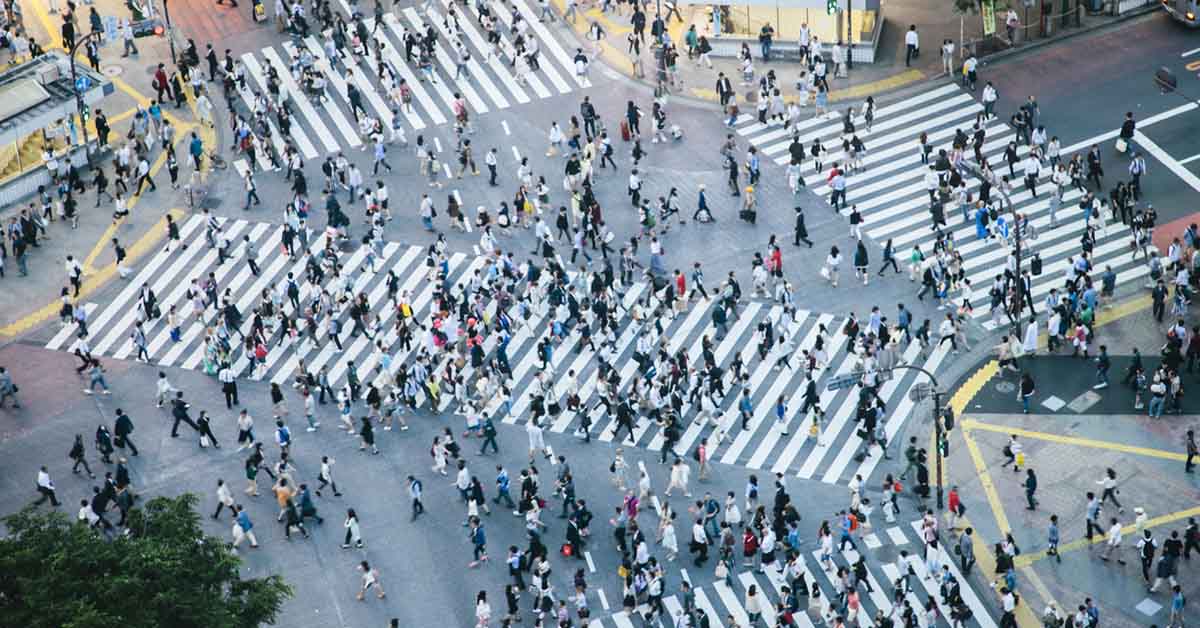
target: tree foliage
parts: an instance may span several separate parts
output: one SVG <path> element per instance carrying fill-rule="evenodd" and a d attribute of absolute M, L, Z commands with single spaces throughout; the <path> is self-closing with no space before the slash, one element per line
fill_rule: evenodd
<path fill-rule="evenodd" d="M 980 11 L 980 0 L 953 0 L 954 7 L 954 11 L 959 14 L 978 14 Z"/>
<path fill-rule="evenodd" d="M 0 616 L 4 625 L 31 628 L 256 628 L 263 623 L 274 624 L 281 605 L 293 592 L 279 575 L 245 580 L 239 576 L 240 558 L 230 552 L 221 539 L 203 534 L 196 511 L 197 496 L 189 493 L 174 498 L 156 497 L 142 507 L 131 510 L 127 521 L 129 533 L 110 540 L 59 512 L 42 512 L 29 508 L 4 520 L 10 536 L 0 539 Z"/>

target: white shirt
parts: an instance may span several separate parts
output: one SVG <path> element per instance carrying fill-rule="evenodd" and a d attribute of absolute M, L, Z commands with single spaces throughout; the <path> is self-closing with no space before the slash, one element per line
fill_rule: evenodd
<path fill-rule="evenodd" d="M 982 98 L 983 102 L 994 102 L 997 100 L 998 96 L 997 92 L 994 87 L 990 86 L 985 86 L 982 94 Z"/>
<path fill-rule="evenodd" d="M 37 484 L 39 487 L 54 490 L 54 486 L 50 478 L 49 474 L 45 471 L 39 470 L 37 480 Z"/>
<path fill-rule="evenodd" d="M 913 30 L 908 30 L 905 35 L 905 44 L 915 47 L 919 47 L 919 37 L 917 31 Z"/>

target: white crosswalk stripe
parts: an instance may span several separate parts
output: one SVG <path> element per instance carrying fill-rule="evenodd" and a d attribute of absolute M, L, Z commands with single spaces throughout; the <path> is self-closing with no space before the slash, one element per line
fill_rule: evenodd
<path fill-rule="evenodd" d="M 191 280 L 212 278 L 222 299 L 233 302 L 242 320 L 230 339 L 233 368 L 242 376 L 284 384 L 296 374 L 301 360 L 309 373 L 328 367 L 331 384 L 341 386 L 353 364 L 363 380 L 387 357 L 393 374 L 406 365 L 411 350 L 402 350 L 393 325 L 397 305 L 387 301 L 387 274 L 394 271 L 418 321 L 429 318 L 437 286 L 424 262 L 424 248 L 386 243 L 373 271 L 368 265 L 368 246 L 343 253 L 338 260 L 354 294 L 365 293 L 381 332 L 373 339 L 355 335 L 349 312 L 339 311 L 341 351 L 328 336 L 328 322 L 319 315 L 313 343 L 300 315 L 296 338 L 284 338 L 276 328 L 268 332 L 266 361 L 256 369 L 243 347 L 245 337 L 254 335 L 254 310 L 269 301 L 270 290 L 283 290 L 291 273 L 302 286 L 299 296 L 302 308 L 319 297 L 318 287 L 305 281 L 305 258 L 287 256 L 281 245 L 281 227 L 232 219 L 224 224 L 218 239 L 231 242 L 230 259 L 219 265 L 217 252 L 208 247 L 198 216 L 187 221 L 180 230 L 187 248 L 153 256 L 111 303 L 97 304 L 89 326 L 92 354 L 120 358 L 137 357 L 130 333 L 142 317 L 138 294 L 143 283 L 153 290 L 163 314 L 174 308 L 179 321 L 179 341 L 173 339 L 165 317 L 143 321 L 152 362 L 212 373 L 219 337 L 208 336 L 225 314 L 210 305 L 200 318 L 192 317 Z M 709 344 L 726 393 L 713 410 L 711 421 L 698 421 L 700 408 L 684 389 L 679 440 L 672 446 L 677 456 L 689 457 L 700 439 L 707 439 L 711 460 L 795 474 L 833 484 L 848 482 L 856 473 L 869 481 L 880 456 L 877 446 L 865 453 L 856 418 L 859 389 L 824 391 L 826 379 L 859 369 L 859 356 L 846 350 L 843 321 L 831 315 L 799 311 L 791 321 L 778 305 L 754 301 L 739 305 L 740 314 L 723 339 L 716 339 L 712 316 L 716 303 L 704 298 L 662 324 L 669 354 L 686 353 L 690 364 L 699 364 Z M 594 349 L 582 340 L 578 325 L 555 344 L 546 377 L 553 382 L 574 370 L 582 408 L 547 418 L 545 427 L 556 434 L 577 431 L 586 412 L 591 422 L 590 436 L 606 442 L 614 440 L 616 421 L 601 402 L 597 383 L 601 357 L 617 368 L 621 392 L 628 393 L 636 379 L 643 377 L 633 356 L 639 335 L 655 332 L 654 322 L 633 322 L 628 312 L 637 300 L 657 299 L 646 284 L 638 283 L 622 291 L 622 307 L 615 312 L 618 328 L 613 348 L 606 347 L 597 333 Z M 541 360 L 537 347 L 555 325 L 545 304 L 540 304 L 504 347 L 512 372 L 512 409 L 506 412 L 499 397 L 488 404 L 488 414 L 506 423 L 526 423 Z M 811 438 L 812 413 L 799 417 L 805 388 L 801 351 L 813 348 L 824 329 L 829 364 L 813 373 L 828 418 L 818 440 Z M 877 391 L 887 405 L 885 429 L 893 437 L 916 409 L 906 391 L 920 379 L 911 371 L 899 371 Z M 765 321 L 792 334 L 791 367 L 773 368 L 782 355 L 773 348 L 764 360 L 758 359 L 759 325 Z M 448 259 L 446 277 L 453 290 L 460 291 L 476 272 L 488 273 L 489 258 L 454 254 Z M 745 366 L 754 410 L 747 429 L 742 430 L 731 363 L 738 353 Z M 660 452 L 666 444 L 663 429 L 642 410 L 629 443 Z M 946 353 L 935 348 L 926 359 L 916 344 L 897 348 L 903 359 L 936 371 Z M 59 331 L 46 346 L 52 349 L 72 350 L 73 324 Z M 242 237 L 247 235 L 258 252 L 259 277 L 252 274 L 246 261 Z M 488 333 L 482 348 L 488 359 L 499 356 L 499 333 Z M 778 397 L 785 398 L 787 434 L 781 430 L 773 409 Z M 324 234 L 311 233 L 307 250 L 317 256 L 324 250 Z M 341 289 L 343 280 L 327 273 L 322 287 L 334 295 Z M 566 389 L 555 387 L 547 399 L 566 407 Z M 584 310 L 583 319 L 595 330 L 594 314 Z M 295 317 L 290 300 L 283 299 L 282 310 Z M 495 317 L 495 303 L 485 303 L 488 317 Z M 439 410 L 451 409 L 450 396 L 445 396 Z M 429 341 L 418 332 L 414 349 Z M 566 308 L 560 308 L 559 323 L 565 320 Z M 474 372 L 468 366 L 464 381 Z"/>
<path fill-rule="evenodd" d="M 780 603 L 788 607 L 788 590 L 793 594 L 792 620 L 799 628 L 832 625 L 836 616 L 842 616 L 848 625 L 874 626 L 877 613 L 890 617 L 896 625 L 902 624 L 903 608 L 894 608 L 896 583 L 913 567 L 907 581 L 912 590 L 903 598 L 926 626 L 923 609 L 926 597 L 934 599 L 941 614 L 926 628 L 947 628 L 955 624 L 949 619 L 953 600 L 942 598 L 940 580 L 926 578 L 924 557 L 915 555 L 899 558 L 895 547 L 882 547 L 863 554 L 851 547 L 840 550 L 835 546 L 827 570 L 821 562 L 821 551 L 808 542 L 802 542 L 798 556 L 802 581 L 789 582 L 780 568 L 784 559 L 760 570 L 748 568 L 735 556 L 728 580 L 699 585 L 689 581 L 683 568 L 677 577 L 668 566 L 662 602 L 665 616 L 645 621 L 652 608 L 645 602 L 631 610 L 590 619 L 589 628 L 627 627 L 645 625 L 680 626 L 685 608 L 678 584 L 686 581 L 693 585 L 694 611 L 707 615 L 709 626 L 720 628 L 757 625 L 775 626 Z M 953 578 L 958 583 L 962 606 L 971 611 L 971 617 L 961 624 L 970 628 L 996 628 L 997 623 L 969 582 L 964 581 L 954 559 L 943 548 L 937 565 L 948 565 Z M 857 587 L 860 607 L 856 618 L 847 617 L 844 598 L 838 595 L 838 569 L 851 570 L 861 559 L 866 571 L 866 580 Z M 904 526 L 891 526 L 888 538 L 902 537 L 910 549 L 909 536 L 916 542 L 919 538 L 919 520 L 906 531 Z M 747 602 L 750 586 L 755 588 L 761 615 L 759 622 L 752 623 Z"/>
<path fill-rule="evenodd" d="M 922 161 L 917 136 L 926 132 L 932 151 L 930 163 L 943 151 L 950 152 L 957 131 L 967 134 L 966 158 L 973 160 L 973 127 L 982 117 L 983 107 L 967 92 L 955 85 L 944 85 L 877 109 L 871 131 L 867 131 L 860 109 L 853 112 L 855 131 L 866 147 L 861 171 L 847 174 L 846 202 L 857 207 L 863 218 L 862 232 L 881 245 L 890 240 L 897 260 L 907 267 L 915 247 L 928 259 L 933 257 L 937 234 L 931 227 L 930 198 L 924 180 L 928 167 Z M 1099 219 L 1087 219 L 1077 207 L 1084 193 L 1068 185 L 1052 221 L 1051 217 L 1052 171 L 1048 164 L 1042 166 L 1035 195 L 1026 187 L 1021 163 L 1013 172 L 1011 197 L 1016 211 L 1027 219 L 1039 237 L 1025 239 L 1022 247 L 1023 269 L 1028 269 L 1035 252 L 1041 259 L 1041 274 L 1032 277 L 1031 299 L 1040 314 L 1049 291 L 1062 285 L 1068 270 L 1080 260 L 1082 238 L 1091 226 L 1095 231 L 1094 249 L 1090 257 L 1090 273 L 1097 285 L 1102 273 L 1111 266 L 1118 285 L 1138 282 L 1150 272 L 1144 257 L 1135 260 L 1129 245 L 1132 231 L 1105 209 Z M 782 124 L 759 124 L 752 115 L 740 117 L 734 131 L 782 164 L 789 163 L 793 135 L 797 136 L 805 151 L 802 169 L 812 191 L 828 200 L 832 191 L 826 177 L 833 163 L 844 160 L 842 116 L 840 112 L 826 119 L 807 119 L 786 131 Z M 1010 248 L 998 238 L 979 239 L 974 209 L 970 206 L 966 219 L 953 195 L 944 205 L 945 233 L 963 259 L 963 270 L 972 287 L 973 317 L 991 329 L 989 291 L 994 277 L 1005 268 Z M 985 136 L 981 151 L 998 175 L 1010 173 L 1003 153 L 1018 135 L 999 119 L 984 120 Z M 1103 134 L 1060 149 L 1063 161 L 1108 136 Z M 826 147 L 822 172 L 816 173 L 809 148 L 817 137 Z M 963 178 L 972 200 L 979 199 L 980 181 L 969 175 Z M 1022 144 L 1016 151 L 1022 161 L 1030 150 Z M 959 305 L 957 289 L 946 296 Z M 1001 196 L 993 188 L 991 198 L 996 203 Z"/>
<path fill-rule="evenodd" d="M 382 45 L 382 59 L 411 90 L 414 102 L 406 108 L 394 102 L 378 76 L 379 64 L 373 52 L 358 58 L 343 50 L 331 59 L 333 49 L 328 33 L 318 33 L 240 56 L 247 70 L 247 88 L 238 92 L 248 109 L 253 107 L 254 93 L 267 93 L 267 68 L 273 68 L 279 76 L 279 91 L 291 105 L 292 115 L 288 137 L 281 136 L 271 115 L 271 146 L 280 156 L 290 141 L 306 159 L 364 145 L 348 96 L 348 85 L 356 87 L 369 116 L 377 117 L 388 129 L 397 110 L 408 129 L 419 130 L 453 121 L 455 93 L 461 94 L 473 116 L 498 112 L 535 100 L 549 98 L 593 85 L 589 77 L 577 75 L 573 58 L 525 2 L 517 2 L 510 8 L 518 13 L 526 39 L 537 43 L 539 68 L 526 74 L 524 83 L 519 82 L 512 67 L 516 52 L 512 45 L 514 17 L 508 8 L 492 12 L 503 30 L 497 51 L 486 41 L 475 6 L 459 6 L 450 0 L 434 1 L 428 14 L 422 14 L 413 6 L 385 13 L 381 24 L 376 25 L 374 18 L 363 17 L 363 24 Z M 404 33 L 423 33 L 430 25 L 439 39 L 433 54 L 433 80 L 426 81 L 419 69 L 404 62 Z M 291 73 L 292 60 L 302 49 L 312 57 L 312 67 L 328 80 L 323 99 L 305 89 L 299 78 Z M 469 54 L 466 76 L 455 80 L 459 42 Z M 458 26 L 446 23 L 446 11 L 453 3 Z"/>

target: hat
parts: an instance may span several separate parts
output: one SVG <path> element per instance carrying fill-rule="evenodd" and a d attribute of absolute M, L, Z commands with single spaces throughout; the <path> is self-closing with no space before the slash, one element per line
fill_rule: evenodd
<path fill-rule="evenodd" d="M 1135 515 L 1141 515 L 1145 514 L 1144 508 L 1140 507 L 1135 507 L 1134 510 Z"/>
<path fill-rule="evenodd" d="M 700 183 L 698 186 L 698 189 L 702 190 L 706 189 L 706 185 L 704 183 Z"/>

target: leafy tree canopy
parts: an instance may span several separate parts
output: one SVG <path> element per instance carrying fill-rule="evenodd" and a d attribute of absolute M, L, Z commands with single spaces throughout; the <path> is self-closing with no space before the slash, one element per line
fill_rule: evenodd
<path fill-rule="evenodd" d="M 231 553 L 221 539 L 203 534 L 196 511 L 197 497 L 189 493 L 175 498 L 157 497 L 130 512 L 127 520 L 129 533 L 110 540 L 59 512 L 25 510 L 4 520 L 10 536 L 0 539 L 0 616 L 4 625 L 33 628 L 256 628 L 263 623 L 274 624 L 281 605 L 293 592 L 280 575 L 243 580 L 238 572 L 242 560 Z"/>

